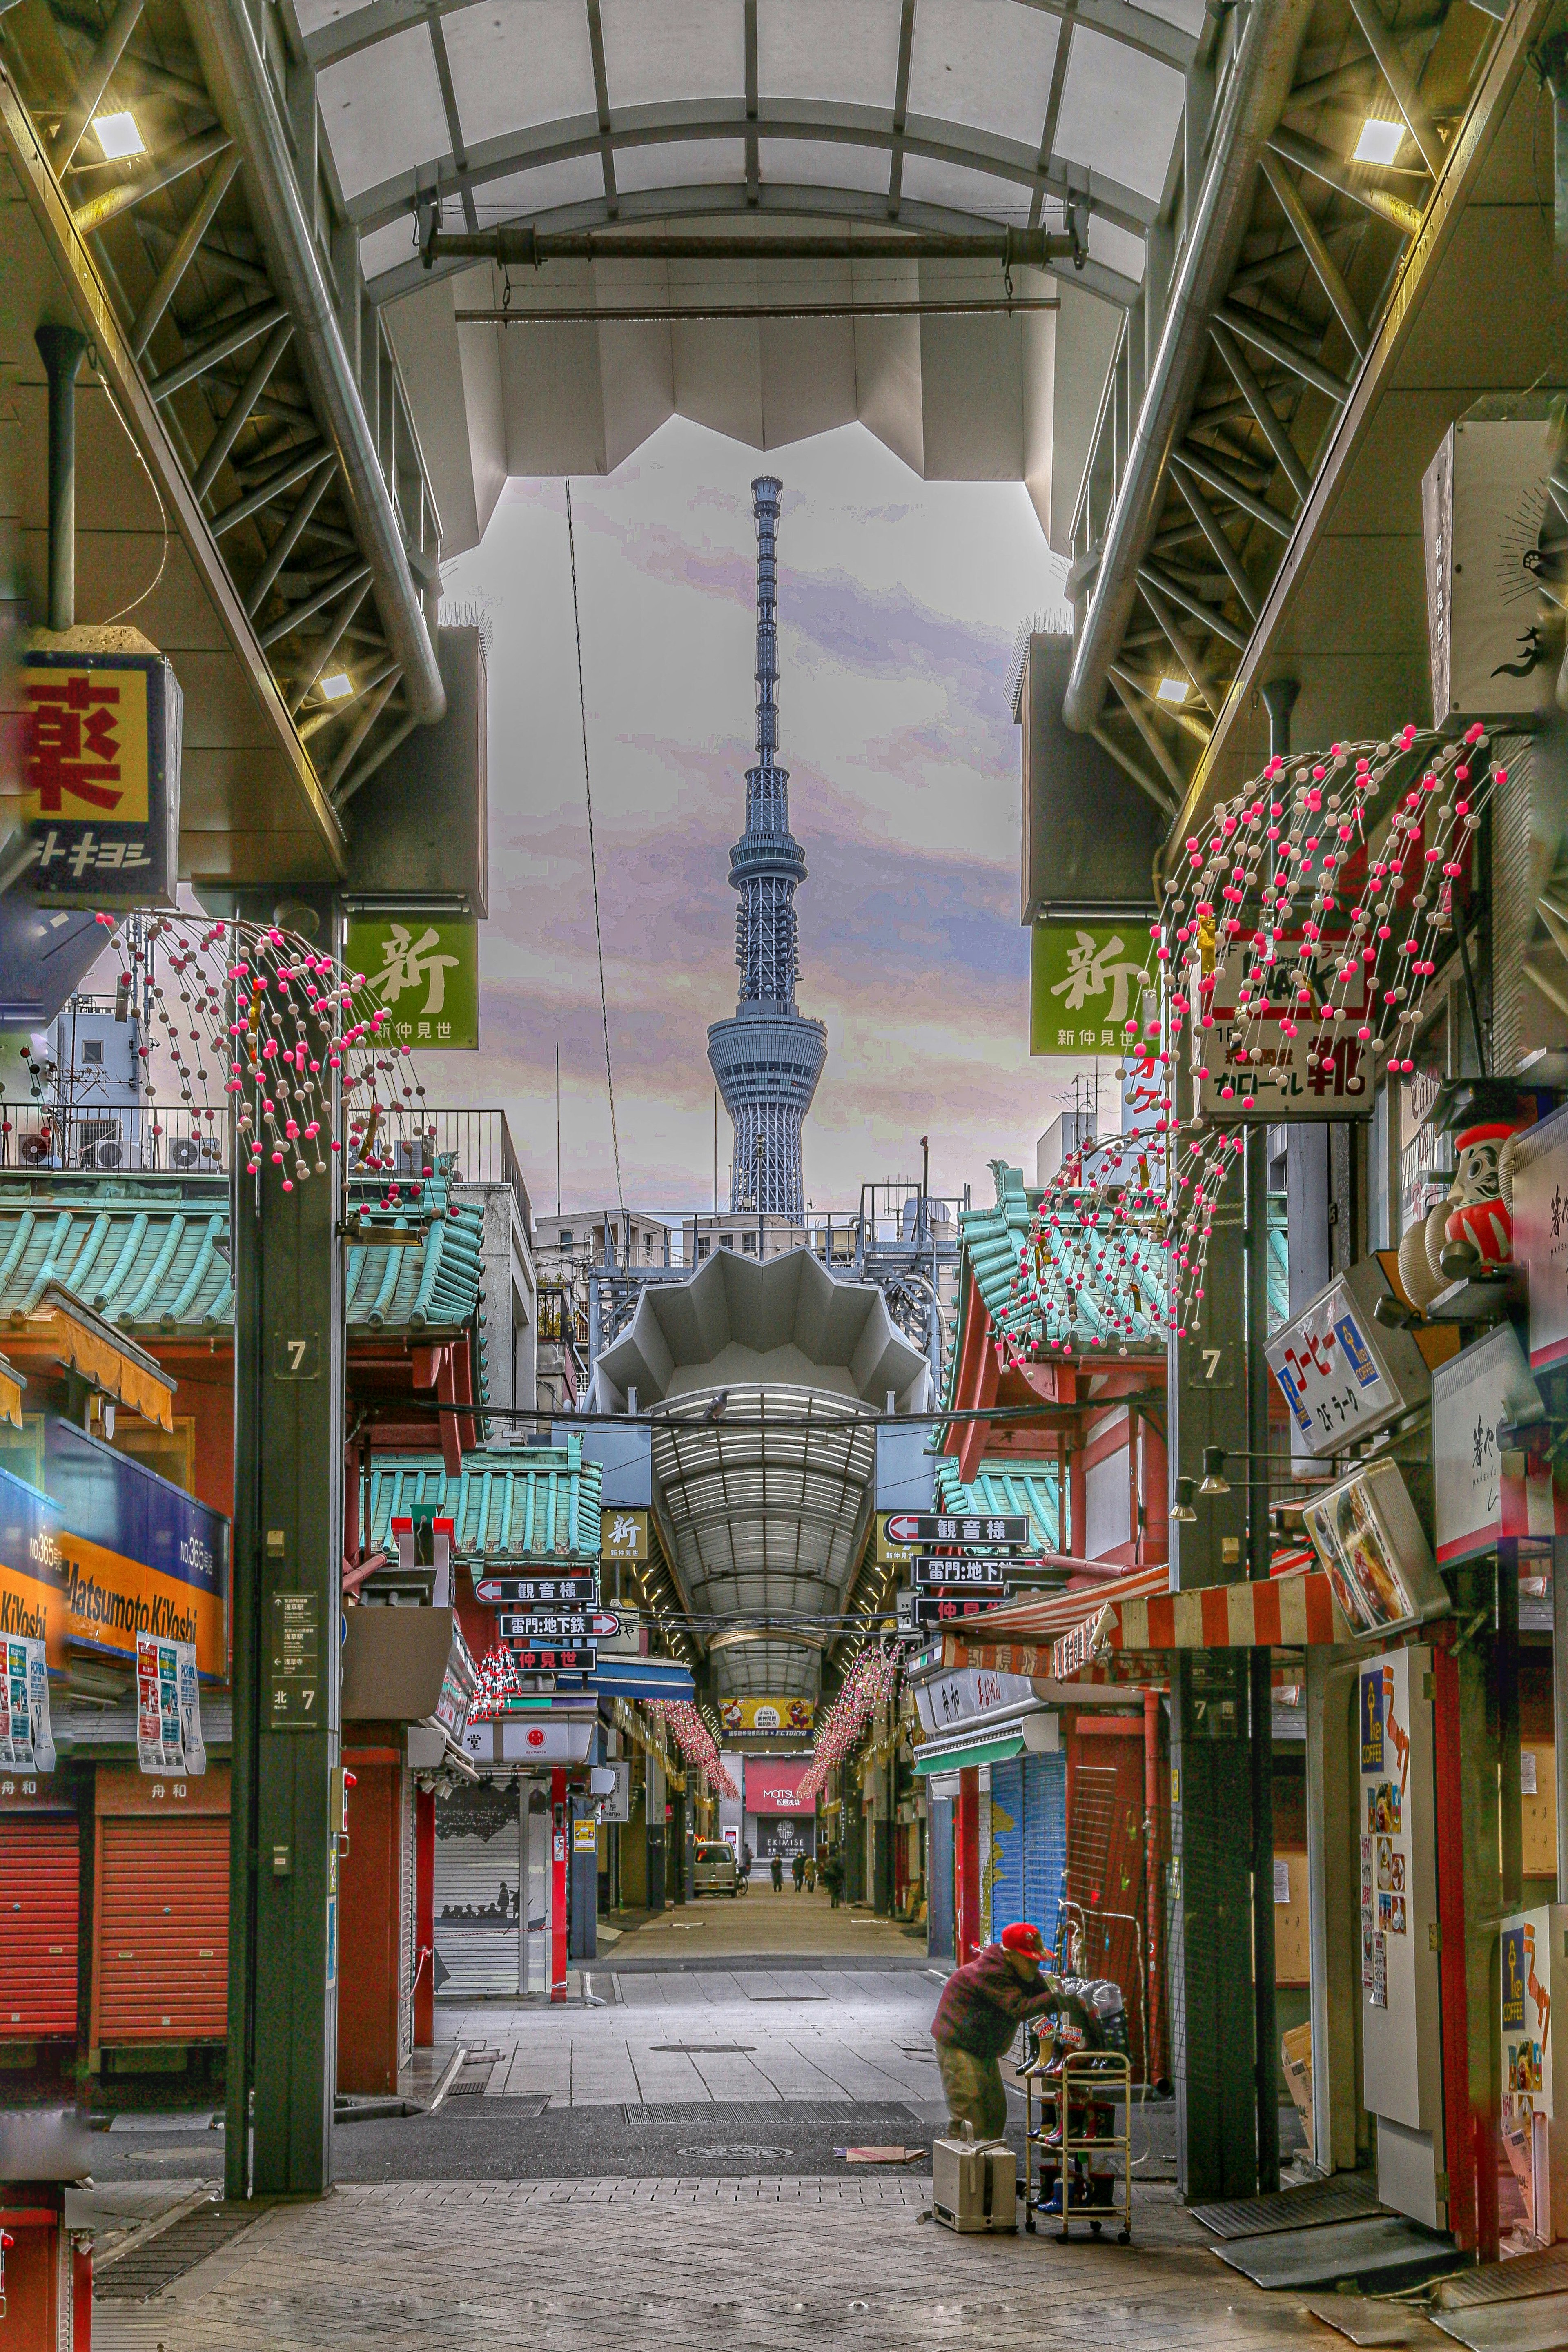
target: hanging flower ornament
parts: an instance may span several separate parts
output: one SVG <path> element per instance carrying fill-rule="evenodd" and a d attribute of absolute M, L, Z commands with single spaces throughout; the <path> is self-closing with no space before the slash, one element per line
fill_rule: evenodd
<path fill-rule="evenodd" d="M 236 1121 L 237 1152 L 247 1175 L 278 1171 L 284 1192 L 328 1172 L 331 1156 L 345 1149 L 355 1172 L 386 1173 L 385 1205 L 419 1195 L 419 1181 L 400 1186 L 395 1175 L 390 1124 L 424 1100 L 409 1046 L 395 1045 L 385 1032 L 391 1014 L 366 986 L 366 977 L 278 925 L 202 920 L 177 913 L 117 932 L 121 987 L 142 992 L 150 1034 L 140 1048 L 149 1102 L 157 1101 L 152 1056 L 162 1046 L 173 1065 L 181 1105 L 215 1131 L 226 1095 Z M 343 1114 L 344 1142 L 331 1133 L 334 1073 Z M 116 918 L 100 913 L 98 922 L 114 929 Z"/>
<path fill-rule="evenodd" d="M 522 1687 L 510 1648 L 499 1643 L 490 1648 L 479 1663 L 475 1693 L 468 1712 L 469 1721 L 492 1721 L 509 1712 L 509 1701 L 522 1695 Z"/>
<path fill-rule="evenodd" d="M 737 1798 L 741 1793 L 722 1763 L 716 1742 L 697 1707 L 689 1701 L 656 1700 L 643 1702 L 654 1717 L 663 1722 L 689 1765 L 706 1773 L 721 1797 Z"/>
<path fill-rule="evenodd" d="M 900 1657 L 889 1643 L 865 1647 L 852 1664 L 837 1695 L 818 1727 L 813 1759 L 800 1782 L 800 1795 L 808 1801 L 819 1794 L 828 1777 L 852 1750 L 861 1731 L 879 1706 L 890 1703 L 899 1686 Z"/>

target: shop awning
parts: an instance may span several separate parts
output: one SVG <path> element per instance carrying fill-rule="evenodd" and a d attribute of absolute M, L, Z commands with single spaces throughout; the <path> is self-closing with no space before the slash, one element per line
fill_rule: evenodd
<path fill-rule="evenodd" d="M 10 1315 L 6 1335 L 8 1344 L 38 1354 L 87 1380 L 98 1391 L 165 1430 L 173 1431 L 172 1399 L 175 1384 L 148 1352 L 109 1324 L 61 1284 L 44 1284 L 35 1307 Z"/>
<path fill-rule="evenodd" d="M 590 1681 L 591 1696 L 691 1702 L 695 1697 L 695 1682 L 689 1670 L 677 1663 L 601 1654 L 597 1670 Z"/>
<path fill-rule="evenodd" d="M 361 1605 L 345 1612 L 341 1710 L 343 1722 L 375 1720 L 430 1725 L 454 1748 L 460 1747 L 479 1675 L 452 1609 Z"/>
<path fill-rule="evenodd" d="M 23 1426 L 22 1394 L 26 1385 L 25 1379 L 0 1355 L 0 1424 L 7 1424 L 20 1431 Z"/>
<path fill-rule="evenodd" d="M 1070 1678 L 1100 1657 L 1208 1648 L 1298 1648 L 1352 1640 L 1326 1572 L 1312 1571 L 1287 1578 L 1211 1586 L 1108 1602 L 1053 1644 L 1051 1674 L 1058 1680 Z"/>
<path fill-rule="evenodd" d="M 924 1776 L 952 1773 L 976 1766 L 1010 1760 L 1025 1752 L 1025 1741 L 1021 1730 L 1010 1736 L 978 1737 L 968 1743 L 959 1742 L 945 1743 L 931 1751 L 918 1753 L 915 1759 L 916 1773 Z"/>

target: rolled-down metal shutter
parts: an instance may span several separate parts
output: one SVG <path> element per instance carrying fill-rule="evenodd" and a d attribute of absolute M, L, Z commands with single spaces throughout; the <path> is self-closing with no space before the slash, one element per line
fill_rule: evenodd
<path fill-rule="evenodd" d="M 434 1885 L 434 1938 L 438 1960 L 437 1990 L 449 1998 L 520 1993 L 521 1948 L 521 1849 L 517 1780 L 462 1788 L 437 1800 Z"/>
<path fill-rule="evenodd" d="M 226 2033 L 229 1886 L 229 1821 L 213 1812 L 183 1817 L 103 1819 L 99 1899 L 95 2040 L 103 2044 L 224 2039 Z"/>
<path fill-rule="evenodd" d="M 0 1817 L 0 2042 L 76 2034 L 78 2019 L 78 1955 L 79 1868 L 79 1827 L 74 1814 Z"/>
<path fill-rule="evenodd" d="M 1022 1759 L 993 1764 L 991 1777 L 992 1889 L 992 1937 L 997 1937 L 1005 1927 L 1025 1918 L 1025 1782 Z"/>
<path fill-rule="evenodd" d="M 1054 1956 L 1066 1860 L 1066 1758 L 1059 1753 L 1025 1756 L 1023 1764 L 1026 1831 L 1024 1853 L 1024 1917 L 1038 1927 Z"/>
<path fill-rule="evenodd" d="M 399 2065 L 406 2064 L 412 2056 L 414 2035 L 414 1990 L 416 1951 L 416 1827 L 417 1806 L 416 1790 L 413 1774 L 404 1770 L 399 1776 L 402 1790 L 401 1854 L 399 1985 Z"/>

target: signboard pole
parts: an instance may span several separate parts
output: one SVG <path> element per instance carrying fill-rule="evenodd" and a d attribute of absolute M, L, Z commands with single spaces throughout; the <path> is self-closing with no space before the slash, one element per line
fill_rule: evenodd
<path fill-rule="evenodd" d="M 1169 1975 L 1179 2190 L 1189 2201 L 1251 2195 L 1257 2190 L 1257 2104 L 1248 2063 L 1254 2034 L 1249 1839 L 1237 1837 L 1237 1822 L 1251 1818 L 1252 1785 L 1247 1725 L 1250 1696 L 1244 1655 L 1229 1650 L 1180 1653 L 1172 1676 L 1172 1772 Z M 1246 1304 L 1242 1209 L 1228 1197 L 1215 1208 L 1202 1298 L 1184 1336 L 1171 1337 L 1168 1386 L 1172 1474 L 1202 1478 L 1204 1448 L 1218 1444 L 1233 1457 L 1247 1452 L 1247 1382 L 1242 1347 Z M 1227 1495 L 1201 1500 L 1195 1521 L 1171 1525 L 1173 1585 L 1177 1591 L 1243 1578 L 1247 1493 L 1239 1479 Z M 1265 1879 L 1272 1888 L 1272 1857 Z"/>
<path fill-rule="evenodd" d="M 290 1191 L 243 1174 L 243 1154 L 232 1154 L 236 1387 L 234 1571 L 234 1703 L 226 2179 L 227 2198 L 320 2195 L 331 2185 L 338 1940 L 337 1828 L 331 1798 L 338 1782 L 342 1462 L 343 1331 L 336 1213 L 337 1168 Z"/>
<path fill-rule="evenodd" d="M 1248 1655 L 1254 1978 L 1254 2046 L 1258 2132 L 1258 2190 L 1260 2195 L 1277 2192 L 1279 2185 L 1279 2105 L 1276 2084 L 1278 2037 L 1276 1989 L 1271 1653 L 1258 1646 Z M 1268 1370 L 1264 1350 L 1268 1334 L 1267 1131 L 1255 1125 L 1248 1129 L 1245 1148 L 1245 1255 L 1247 1303 L 1247 1549 L 1249 1580 L 1268 1583 L 1270 1572 L 1268 1469 Z"/>

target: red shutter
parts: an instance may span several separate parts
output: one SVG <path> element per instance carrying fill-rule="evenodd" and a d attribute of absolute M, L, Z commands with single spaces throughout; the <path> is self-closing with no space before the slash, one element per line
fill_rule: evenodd
<path fill-rule="evenodd" d="M 229 1879 L 229 1822 L 226 1815 L 102 1819 L 94 2042 L 100 2044 L 223 2039 L 226 2033 Z"/>
<path fill-rule="evenodd" d="M 78 1823 L 74 1815 L 0 1816 L 0 2042 L 76 2034 L 78 2015 L 79 1853 Z"/>

